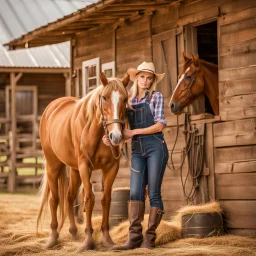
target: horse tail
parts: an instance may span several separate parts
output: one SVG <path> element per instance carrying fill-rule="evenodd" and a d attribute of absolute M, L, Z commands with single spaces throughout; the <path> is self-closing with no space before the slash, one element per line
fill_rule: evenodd
<path fill-rule="evenodd" d="M 67 205 L 67 198 L 66 194 L 67 188 L 67 179 L 66 166 L 64 165 L 62 165 L 59 175 L 58 180 L 58 185 L 59 203 L 59 219 L 60 217 L 58 230 L 59 232 L 62 228 L 66 217 Z"/>
<path fill-rule="evenodd" d="M 47 177 L 47 172 L 45 171 L 43 176 L 39 191 L 39 193 L 41 196 L 41 203 L 39 211 L 37 218 L 37 223 L 36 230 L 38 234 L 38 227 L 41 220 L 42 214 L 45 208 L 45 205 L 47 201 L 48 203 L 49 193 L 50 195 L 50 190 Z M 45 164 L 46 166 L 46 163 Z"/>
<path fill-rule="evenodd" d="M 67 204 L 66 197 L 66 184 L 67 182 L 66 167 L 67 166 L 63 165 L 62 166 L 59 173 L 58 180 L 58 185 L 59 205 L 59 216 L 60 220 L 59 223 L 58 231 L 60 231 L 64 223 L 66 215 L 66 208 Z M 40 187 L 39 192 L 41 196 L 41 203 L 37 219 L 37 224 L 36 229 L 37 227 L 37 234 L 38 232 L 38 227 L 41 220 L 42 214 L 45 209 L 46 203 L 47 203 L 49 198 L 50 192 L 49 184 L 48 183 L 47 172 L 45 171 L 44 173 L 43 180 Z"/>

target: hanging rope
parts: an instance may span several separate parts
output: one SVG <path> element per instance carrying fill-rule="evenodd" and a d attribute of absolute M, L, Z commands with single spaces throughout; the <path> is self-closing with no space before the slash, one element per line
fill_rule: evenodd
<path fill-rule="evenodd" d="M 183 133 L 185 137 L 185 147 L 182 151 L 183 154 L 181 163 L 179 167 L 175 168 L 172 157 L 173 157 L 174 150 L 178 139 L 179 134 L 179 130 L 178 115 L 177 118 L 177 126 L 176 135 L 173 147 L 171 153 L 170 158 L 172 166 L 167 165 L 170 170 L 175 171 L 180 171 L 180 175 L 183 192 L 185 197 L 187 201 L 193 203 L 196 196 L 196 193 L 200 186 L 199 182 L 203 167 L 204 155 L 204 133 L 199 133 L 199 129 L 194 126 L 189 124 L 189 119 L 190 113 L 185 113 L 184 129 Z M 188 160 L 188 171 L 184 181 L 183 174 L 183 168 L 186 156 Z M 189 193 L 187 189 L 189 185 L 188 182 L 190 177 L 192 183 Z"/>

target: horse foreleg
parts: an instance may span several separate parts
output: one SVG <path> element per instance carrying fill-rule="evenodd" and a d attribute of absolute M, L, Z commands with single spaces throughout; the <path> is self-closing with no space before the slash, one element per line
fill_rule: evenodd
<path fill-rule="evenodd" d="M 58 179 L 61 168 L 61 165 L 59 166 L 54 167 L 50 166 L 48 162 L 46 162 L 46 167 L 48 183 L 51 192 L 49 202 L 51 213 L 51 217 L 52 217 L 50 226 L 52 231 L 52 233 L 49 239 L 44 247 L 47 249 L 53 248 L 57 243 L 57 240 L 59 236 L 59 234 L 57 230 L 58 227 L 57 210 L 59 202 L 58 185 Z"/>
<path fill-rule="evenodd" d="M 78 189 L 81 183 L 81 180 L 80 175 L 78 170 L 71 169 L 70 172 L 70 180 L 68 192 L 67 196 L 68 206 L 68 212 L 70 223 L 69 231 L 72 235 L 75 240 L 77 233 L 77 227 L 75 223 L 74 212 L 74 207 L 73 209 L 74 201 L 75 201 Z"/>
<path fill-rule="evenodd" d="M 106 171 L 102 171 L 103 178 L 104 182 L 104 191 L 103 196 L 101 201 L 102 207 L 102 217 L 103 215 L 101 229 L 103 234 L 101 244 L 108 248 L 115 246 L 113 245 L 115 245 L 111 238 L 109 234 L 109 215 L 111 200 L 111 192 L 112 186 L 118 171 L 118 164 L 115 164 L 112 168 Z"/>
<path fill-rule="evenodd" d="M 84 187 L 85 195 L 85 199 L 86 219 L 85 238 L 83 243 L 81 247 L 79 248 L 78 252 L 81 252 L 85 250 L 90 250 L 95 248 L 95 244 L 93 239 L 92 236 L 93 231 L 91 219 L 92 217 L 92 211 L 94 206 L 95 198 L 94 194 L 92 190 L 92 187 L 90 179 L 91 177 L 91 171 L 90 169 L 84 161 L 83 163 L 79 164 L 79 168 L 80 176 L 82 180 Z"/>

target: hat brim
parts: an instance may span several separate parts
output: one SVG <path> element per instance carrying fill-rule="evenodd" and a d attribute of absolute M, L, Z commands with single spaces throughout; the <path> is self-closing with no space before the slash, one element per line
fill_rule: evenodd
<path fill-rule="evenodd" d="M 134 82 L 136 78 L 136 75 L 140 72 L 146 72 L 154 74 L 156 78 L 156 84 L 158 84 L 163 78 L 165 74 L 166 73 L 160 74 L 154 73 L 149 71 L 139 70 L 138 70 L 134 68 L 129 68 L 127 71 L 128 75 L 129 73 L 130 79 L 131 80 Z"/>

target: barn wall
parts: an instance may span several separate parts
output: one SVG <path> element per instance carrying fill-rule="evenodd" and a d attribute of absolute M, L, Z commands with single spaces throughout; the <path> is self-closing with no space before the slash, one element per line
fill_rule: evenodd
<path fill-rule="evenodd" d="M 43 112 L 47 105 L 56 98 L 65 96 L 65 79 L 63 75 L 64 74 L 26 74 L 24 73 L 22 77 L 18 82 L 17 86 L 22 85 L 33 85 L 37 86 L 38 94 L 38 115 L 42 115 Z"/>
<path fill-rule="evenodd" d="M 236 234 L 255 235 L 256 224 L 254 220 L 255 214 L 255 163 L 256 141 L 254 132 L 255 128 L 255 102 L 256 97 L 255 74 L 255 40 L 256 36 L 255 29 L 256 3 L 252 0 L 245 1 L 235 0 L 196 1 L 189 0 L 159 8 L 154 13 L 146 14 L 133 20 L 121 23 L 116 27 L 111 26 L 90 31 L 76 36 L 76 43 L 73 49 L 74 59 L 74 70 L 81 68 L 83 61 L 98 57 L 101 57 L 101 64 L 116 60 L 117 76 L 121 78 L 129 67 L 135 67 L 143 61 L 153 60 L 157 68 L 157 72 L 163 72 L 167 74 L 159 89 L 166 98 L 166 106 L 177 81 L 177 74 L 182 63 L 182 51 L 188 53 L 195 48 L 191 41 L 193 37 L 187 37 L 193 30 L 188 28 L 214 21 L 218 21 L 219 86 L 220 118 L 208 123 L 205 130 L 206 146 L 205 167 L 209 169 L 208 178 L 209 198 L 219 200 L 222 204 L 225 214 L 226 225 L 230 232 Z M 168 218 L 181 206 L 187 204 L 180 181 L 180 171 L 172 172 L 167 167 L 163 183 L 163 197 L 166 213 L 163 218 Z M 177 131 L 175 120 L 166 107 L 166 114 L 168 125 L 164 130 L 166 141 L 175 166 L 178 167 L 182 161 L 182 150 L 185 144 L 184 137 L 180 128 L 177 144 L 174 153 L 172 149 Z M 121 158 L 121 167 L 113 187 L 128 186 L 129 172 L 129 165 Z M 94 174 L 94 186 L 96 190 L 96 205 L 100 197 L 101 181 L 100 174 Z M 164 59 L 160 44 L 164 45 L 168 58 Z M 183 176 L 187 171 L 187 164 L 185 160 Z M 127 147 L 129 156 L 130 148 L 129 141 Z M 238 213 L 237 208 L 244 209 Z M 171 165 L 171 158 L 168 163 Z"/>

